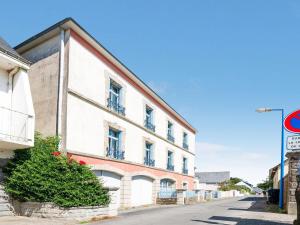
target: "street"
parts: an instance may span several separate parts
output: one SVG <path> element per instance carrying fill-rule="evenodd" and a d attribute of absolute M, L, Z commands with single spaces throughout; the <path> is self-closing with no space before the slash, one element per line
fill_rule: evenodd
<path fill-rule="evenodd" d="M 228 224 L 243 225 L 280 225 L 291 224 L 295 217 L 289 215 L 264 212 L 264 199 L 257 197 L 246 197 L 242 198 L 226 199 L 193 205 L 168 208 L 159 208 L 140 211 L 124 214 L 115 219 L 100 222 L 92 223 L 93 224 L 118 225 L 183 225 L 190 224 L 192 225 L 211 224 L 230 225 Z"/>

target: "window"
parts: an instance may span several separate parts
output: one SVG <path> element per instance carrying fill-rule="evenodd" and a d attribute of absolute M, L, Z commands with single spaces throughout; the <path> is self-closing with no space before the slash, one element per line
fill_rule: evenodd
<path fill-rule="evenodd" d="M 188 167 L 187 162 L 187 158 L 183 157 L 183 162 L 182 173 L 184 174 L 188 174 Z"/>
<path fill-rule="evenodd" d="M 109 130 L 108 143 L 109 145 L 107 151 L 107 156 L 111 158 L 120 159 L 124 159 L 124 151 L 121 151 L 120 147 L 121 145 L 121 131 L 118 131 L 114 129 L 110 128 Z"/>
<path fill-rule="evenodd" d="M 168 120 L 168 125 L 167 130 L 168 128 L 167 133 L 167 139 L 172 142 L 176 141 L 175 140 L 173 134 L 173 124 L 169 121 Z"/>
<path fill-rule="evenodd" d="M 183 133 L 183 147 L 184 149 L 188 149 L 189 148 L 188 143 L 188 134 L 184 132 Z"/>
<path fill-rule="evenodd" d="M 152 144 L 148 142 L 146 142 L 145 145 L 145 153 L 144 164 L 148 166 L 155 166 L 155 160 L 153 158 L 153 144 Z"/>
<path fill-rule="evenodd" d="M 145 123 L 145 127 L 148 129 L 153 131 L 154 133 L 155 131 L 155 127 L 153 123 L 153 109 L 151 107 L 147 106 L 146 105 L 145 115 L 146 113 Z"/>
<path fill-rule="evenodd" d="M 174 170 L 173 156 L 173 152 L 172 151 L 168 151 L 168 153 L 167 158 L 168 156 L 167 161 L 167 170 L 175 171 Z"/>
<path fill-rule="evenodd" d="M 108 108 L 109 108 L 114 111 L 122 115 L 125 115 L 125 107 L 122 106 L 121 101 L 121 93 L 122 87 L 114 81 L 112 80 L 110 80 L 109 98 L 108 99 Z"/>

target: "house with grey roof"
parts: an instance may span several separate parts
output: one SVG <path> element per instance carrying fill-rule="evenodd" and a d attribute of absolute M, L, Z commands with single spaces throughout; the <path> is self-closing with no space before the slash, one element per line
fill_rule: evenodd
<path fill-rule="evenodd" d="M 223 171 L 221 172 L 197 172 L 196 171 L 195 176 L 199 181 L 200 183 L 213 184 L 219 184 L 230 179 L 230 172 L 228 171 Z"/>
<path fill-rule="evenodd" d="M 228 171 L 222 171 L 220 172 L 196 172 L 195 174 L 195 178 L 197 185 L 197 189 L 205 190 L 210 191 L 214 191 L 218 190 L 219 186 L 219 184 L 230 179 L 230 172 Z"/>

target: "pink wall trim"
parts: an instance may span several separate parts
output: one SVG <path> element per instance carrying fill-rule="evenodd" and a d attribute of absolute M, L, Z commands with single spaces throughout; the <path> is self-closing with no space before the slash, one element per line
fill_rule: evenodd
<path fill-rule="evenodd" d="M 96 158 L 68 153 L 68 157 L 69 157 L 79 162 L 79 161 L 83 161 L 88 165 L 95 165 L 99 164 L 103 165 L 107 165 L 111 167 L 114 167 L 120 170 L 124 171 L 124 173 L 130 173 L 134 174 L 137 173 L 142 174 L 142 172 L 146 172 L 159 179 L 168 178 L 172 179 L 176 181 L 176 188 L 182 188 L 182 183 L 184 182 L 188 183 L 188 189 L 193 191 L 194 187 L 194 178 L 190 176 L 182 175 L 175 173 L 161 170 L 140 165 L 130 164 L 125 162 L 119 161 L 121 162 L 109 160 Z M 147 176 L 147 174 L 144 175 Z"/>

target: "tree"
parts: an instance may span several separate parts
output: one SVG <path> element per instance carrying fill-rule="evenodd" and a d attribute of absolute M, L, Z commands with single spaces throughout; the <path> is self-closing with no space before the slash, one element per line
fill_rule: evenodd
<path fill-rule="evenodd" d="M 257 187 L 261 188 L 261 189 L 266 191 L 267 190 L 273 187 L 273 181 L 268 178 L 266 178 L 262 183 L 258 183 L 257 186 Z"/>
<path fill-rule="evenodd" d="M 21 201 L 52 202 L 62 207 L 91 206 L 108 205 L 110 201 L 109 195 L 107 190 L 103 188 L 102 184 L 91 170 L 87 167 L 83 161 L 77 162 L 66 157 L 58 151 L 59 138 L 55 137 L 51 137 L 43 138 L 40 134 L 36 134 L 35 139 L 35 146 L 26 150 L 17 150 L 13 159 L 9 161 L 8 165 L 4 170 L 6 177 L 4 185 L 7 193 L 13 198 Z"/>

